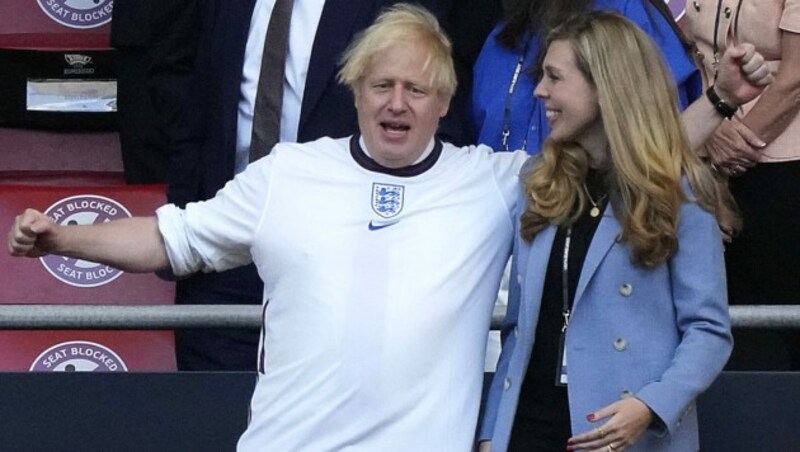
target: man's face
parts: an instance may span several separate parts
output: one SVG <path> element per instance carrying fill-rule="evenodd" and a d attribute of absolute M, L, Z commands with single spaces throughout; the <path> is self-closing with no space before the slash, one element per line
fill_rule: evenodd
<path fill-rule="evenodd" d="M 423 152 L 436 131 L 439 119 L 447 113 L 449 101 L 430 85 L 430 69 L 424 69 L 428 53 L 423 44 L 414 41 L 396 44 L 388 50 L 373 57 L 365 76 L 359 83 L 355 91 L 355 102 L 358 113 L 359 128 L 371 155 L 376 162 L 388 168 L 399 168 L 413 164 Z"/>

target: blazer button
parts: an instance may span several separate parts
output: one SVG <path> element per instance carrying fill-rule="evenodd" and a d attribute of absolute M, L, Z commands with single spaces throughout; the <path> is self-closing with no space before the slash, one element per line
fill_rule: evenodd
<path fill-rule="evenodd" d="M 517 276 L 517 283 L 520 285 L 522 285 L 523 279 L 522 275 L 518 273 Z"/>
<path fill-rule="evenodd" d="M 614 346 L 615 350 L 620 351 L 624 351 L 627 347 L 627 342 L 625 339 L 621 338 L 617 338 L 614 342 L 613 346 Z"/>
<path fill-rule="evenodd" d="M 513 334 L 515 338 L 516 336 L 517 338 L 519 330 L 518 326 L 515 326 L 513 330 Z"/>
<path fill-rule="evenodd" d="M 633 393 L 631 391 L 627 390 L 623 390 L 620 394 L 619 398 L 622 400 L 624 400 L 633 397 Z"/>
<path fill-rule="evenodd" d="M 503 386 L 504 390 L 509 390 L 511 386 L 511 382 L 510 378 L 505 378 L 504 381 Z"/>
<path fill-rule="evenodd" d="M 633 288 L 631 284 L 626 283 L 621 285 L 619 290 L 620 294 L 626 297 L 630 296 L 633 292 Z"/>

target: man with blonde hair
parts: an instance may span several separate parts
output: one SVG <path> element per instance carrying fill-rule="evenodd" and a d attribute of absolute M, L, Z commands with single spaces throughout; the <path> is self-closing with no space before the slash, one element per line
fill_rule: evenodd
<path fill-rule="evenodd" d="M 21 215 L 9 237 L 9 248 L 15 255 L 67 254 L 105 263 L 130 271 L 151 271 L 169 267 L 178 275 L 225 270 L 253 262 L 265 284 L 258 380 L 251 404 L 251 420 L 239 443 L 239 450 L 312 451 L 347 450 L 371 452 L 408 450 L 469 451 L 474 435 L 482 384 L 485 339 L 502 271 L 510 251 L 517 172 L 525 156 L 508 153 L 493 155 L 488 147 L 459 148 L 434 138 L 440 118 L 446 114 L 456 86 L 449 41 L 432 15 L 418 6 L 399 5 L 385 11 L 347 50 L 340 78 L 354 93 L 360 133 L 345 139 L 324 138 L 305 144 L 279 143 L 269 155 L 253 163 L 209 201 L 188 204 L 184 210 L 169 204 L 157 210 L 157 218 L 137 218 L 100 225 L 61 227 L 33 209 Z"/>

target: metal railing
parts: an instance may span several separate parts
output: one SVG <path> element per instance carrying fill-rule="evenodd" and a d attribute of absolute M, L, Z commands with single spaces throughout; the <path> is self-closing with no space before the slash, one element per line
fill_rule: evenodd
<path fill-rule="evenodd" d="M 2 304 L 0 308 L 0 330 L 82 329 L 87 330 L 149 330 L 195 328 L 259 328 L 261 324 L 261 306 L 257 305 L 65 305 L 43 304 Z M 740 305 L 729 307 L 733 328 L 800 328 L 800 305 Z M 500 328 L 506 307 L 498 306 L 494 311 L 491 327 L 496 330 Z"/>

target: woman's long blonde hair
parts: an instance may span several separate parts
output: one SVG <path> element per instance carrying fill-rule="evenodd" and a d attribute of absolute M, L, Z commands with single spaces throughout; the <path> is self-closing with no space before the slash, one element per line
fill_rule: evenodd
<path fill-rule="evenodd" d="M 687 178 L 696 202 L 729 226 L 738 227 L 738 220 L 732 198 L 725 187 L 719 184 L 690 148 L 679 113 L 675 84 L 658 50 L 646 34 L 620 14 L 608 12 L 591 12 L 572 17 L 551 31 L 546 40 L 546 48 L 554 41 L 567 41 L 574 51 L 577 67 L 595 88 L 608 145 L 610 166 L 606 179 L 611 201 L 622 227 L 621 240 L 631 247 L 633 263 L 646 267 L 653 267 L 671 258 L 678 249 L 677 232 L 680 204 L 688 199 L 681 186 L 682 175 Z M 586 199 L 583 188 L 589 165 L 587 153 L 575 142 L 555 142 L 548 139 L 535 166 L 525 180 L 527 207 L 521 218 L 521 236 L 529 241 L 548 224 L 564 225 L 573 223 L 585 209 Z"/>

